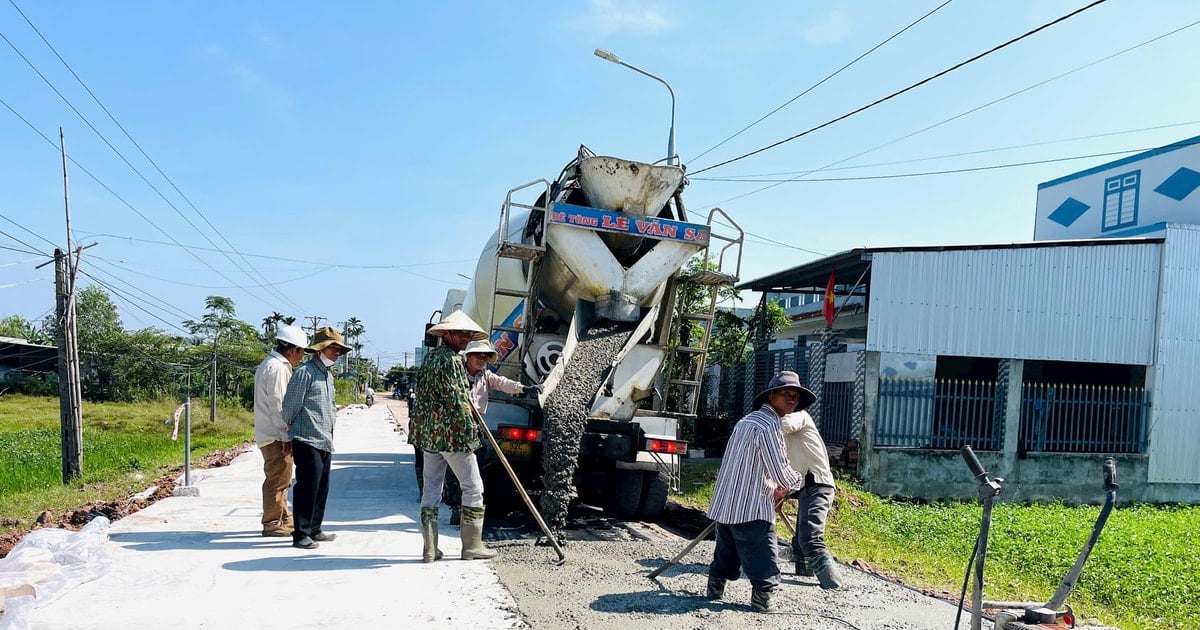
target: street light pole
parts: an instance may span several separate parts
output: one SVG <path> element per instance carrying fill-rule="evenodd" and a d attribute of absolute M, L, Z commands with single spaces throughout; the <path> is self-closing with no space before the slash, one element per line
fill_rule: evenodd
<path fill-rule="evenodd" d="M 664 79 L 635 66 L 625 62 L 615 55 L 610 52 L 603 49 L 595 49 L 594 54 L 603 59 L 631 69 L 637 72 L 653 79 L 663 84 L 668 90 L 671 97 L 671 124 L 669 133 L 667 163 L 670 164 L 678 164 L 678 158 L 675 151 L 675 96 L 672 88 Z"/>

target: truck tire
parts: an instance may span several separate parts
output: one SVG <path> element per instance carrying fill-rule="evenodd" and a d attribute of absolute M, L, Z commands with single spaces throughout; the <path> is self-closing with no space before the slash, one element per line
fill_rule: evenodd
<path fill-rule="evenodd" d="M 656 472 L 644 472 L 645 481 L 644 497 L 641 508 L 641 518 L 648 520 L 654 520 L 660 517 L 666 508 L 669 490 L 668 481 L 663 474 Z"/>
<path fill-rule="evenodd" d="M 630 470 L 617 470 L 612 473 L 612 480 L 606 505 L 606 510 L 613 516 L 624 519 L 638 517 L 642 503 L 644 487 L 642 471 Z"/>

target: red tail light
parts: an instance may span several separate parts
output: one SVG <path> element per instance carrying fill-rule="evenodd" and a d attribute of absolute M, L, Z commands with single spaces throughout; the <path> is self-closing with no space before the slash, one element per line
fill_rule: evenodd
<path fill-rule="evenodd" d="M 652 452 L 675 455 L 685 455 L 687 452 L 687 443 L 680 441 L 651 439 L 647 441 L 646 450 Z"/>
<path fill-rule="evenodd" d="M 509 426 L 499 427 L 498 436 L 501 439 L 516 441 L 531 442 L 540 442 L 542 438 L 541 431 L 537 429 Z"/>

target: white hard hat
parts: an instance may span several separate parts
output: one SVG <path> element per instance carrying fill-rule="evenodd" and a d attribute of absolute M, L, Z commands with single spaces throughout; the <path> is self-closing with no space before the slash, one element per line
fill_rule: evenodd
<path fill-rule="evenodd" d="M 309 344 L 308 336 L 300 327 L 293 325 L 283 325 L 278 327 L 277 332 L 276 339 L 300 348 L 306 348 Z"/>

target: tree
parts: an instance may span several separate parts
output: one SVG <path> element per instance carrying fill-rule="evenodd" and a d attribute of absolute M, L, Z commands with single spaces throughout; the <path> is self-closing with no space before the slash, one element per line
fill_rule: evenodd
<path fill-rule="evenodd" d="M 709 354 L 710 363 L 726 367 L 743 364 L 749 360 L 755 332 L 758 328 L 760 311 L 756 309 L 750 316 L 742 317 L 732 310 L 720 309 L 715 313 L 713 338 L 710 345 Z M 791 319 L 781 305 L 774 301 L 767 300 L 766 331 L 768 337 L 773 337 L 791 324 Z"/>
<path fill-rule="evenodd" d="M 238 398 L 245 404 L 248 400 L 252 401 L 253 368 L 261 357 L 262 351 L 258 329 L 246 323 L 236 319 L 234 300 L 221 296 L 210 296 L 205 299 L 206 313 L 199 321 L 185 319 L 184 326 L 194 336 L 193 341 L 197 350 L 211 340 L 204 350 L 209 360 L 215 363 L 212 379 L 213 399 L 209 404 L 215 404 L 216 398 Z"/>
<path fill-rule="evenodd" d="M 0 336 L 24 339 L 30 343 L 37 344 L 52 344 L 53 340 L 45 329 L 37 326 L 22 315 L 15 314 L 0 319 Z"/>
<path fill-rule="evenodd" d="M 122 334 L 124 329 L 115 304 L 104 290 L 95 286 L 87 286 L 78 291 L 76 297 L 76 314 L 78 342 L 81 352 L 100 350 L 105 343 Z"/>

